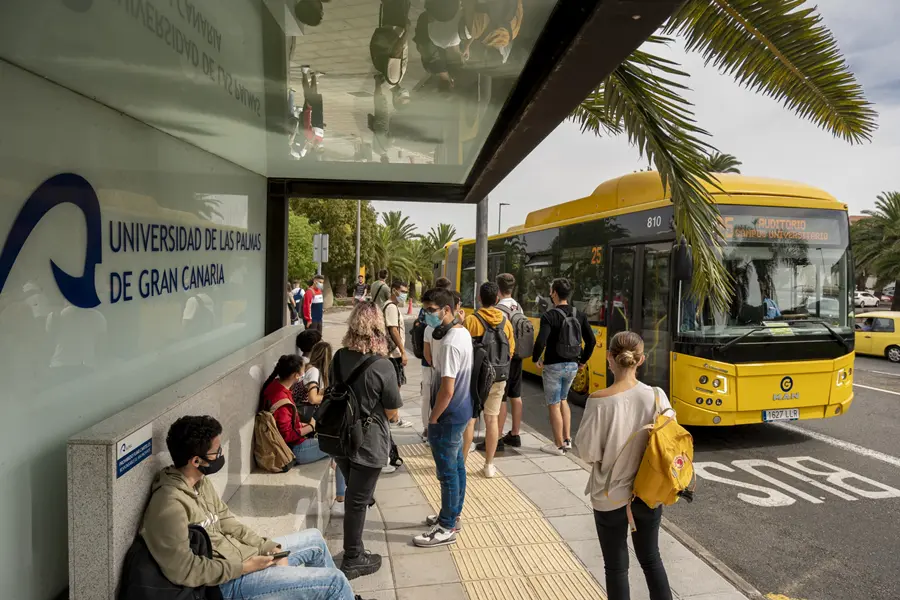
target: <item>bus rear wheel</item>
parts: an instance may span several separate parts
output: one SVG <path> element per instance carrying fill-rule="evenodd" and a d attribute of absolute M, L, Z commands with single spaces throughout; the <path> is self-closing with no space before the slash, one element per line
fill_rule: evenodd
<path fill-rule="evenodd" d="M 887 348 L 885 355 L 889 360 L 894 363 L 900 363 L 900 346 L 891 346 Z"/>

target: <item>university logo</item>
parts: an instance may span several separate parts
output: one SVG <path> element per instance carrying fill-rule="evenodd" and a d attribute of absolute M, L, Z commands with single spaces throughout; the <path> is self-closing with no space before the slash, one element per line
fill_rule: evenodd
<path fill-rule="evenodd" d="M 20 252 L 40 220 L 51 210 L 61 204 L 69 203 L 80 209 L 84 216 L 87 233 L 87 240 L 84 267 L 80 276 L 74 276 L 63 270 L 51 259 L 50 263 L 54 278 L 61 294 L 74 306 L 82 308 L 94 308 L 100 304 L 95 283 L 95 269 L 102 261 L 101 211 L 98 198 L 92 186 L 81 176 L 69 172 L 52 177 L 41 184 L 26 201 L 13 223 L 0 254 L 0 294 L 4 287 Z"/>

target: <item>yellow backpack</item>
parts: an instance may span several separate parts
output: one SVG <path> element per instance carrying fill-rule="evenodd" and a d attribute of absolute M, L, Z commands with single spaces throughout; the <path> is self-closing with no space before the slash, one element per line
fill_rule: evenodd
<path fill-rule="evenodd" d="M 295 457 L 279 431 L 273 415 L 276 410 L 285 405 L 293 405 L 292 400 L 283 399 L 273 404 L 269 411 L 263 410 L 258 412 L 255 418 L 253 444 L 253 451 L 257 466 L 267 471 L 276 473 L 285 472 L 294 465 Z"/>
<path fill-rule="evenodd" d="M 687 502 L 692 502 L 696 481 L 693 465 L 693 442 L 691 434 L 676 422 L 674 408 L 660 409 L 658 388 L 654 388 L 656 415 L 653 422 L 641 428 L 630 436 L 622 450 L 642 431 L 649 430 L 649 440 L 634 481 L 633 496 L 639 498 L 651 508 L 655 508 L 661 504 L 672 505 L 683 496 Z M 636 530 L 629 500 L 627 507 L 628 518 L 632 531 Z M 608 491 L 613 470 L 611 468 L 606 484 Z"/>

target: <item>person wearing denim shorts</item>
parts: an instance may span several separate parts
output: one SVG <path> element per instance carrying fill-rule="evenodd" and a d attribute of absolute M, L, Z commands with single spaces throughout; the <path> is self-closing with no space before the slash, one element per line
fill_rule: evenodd
<path fill-rule="evenodd" d="M 572 291 L 572 283 L 567 278 L 560 278 L 553 281 L 550 296 L 554 306 L 541 316 L 539 331 L 534 347 L 533 360 L 538 367 L 542 369 L 543 386 L 555 443 L 543 447 L 542 451 L 555 455 L 564 455 L 571 447 L 571 414 L 567 400 L 568 393 L 581 365 L 586 364 L 593 352 L 596 342 L 596 338 L 584 312 L 578 311 L 567 303 Z M 574 314 L 580 325 L 582 346 L 580 357 L 560 356 L 557 345 L 565 318 Z"/>

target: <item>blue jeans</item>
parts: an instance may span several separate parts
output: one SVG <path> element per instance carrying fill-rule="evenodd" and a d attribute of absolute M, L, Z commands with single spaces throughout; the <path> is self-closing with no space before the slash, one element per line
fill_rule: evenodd
<path fill-rule="evenodd" d="M 546 402 L 548 406 L 558 404 L 562 401 L 567 399 L 568 394 L 578 372 L 578 364 L 574 362 L 567 362 L 554 364 L 544 365 L 542 372 L 543 386 Z"/>
<path fill-rule="evenodd" d="M 331 457 L 320 449 L 318 440 L 315 438 L 305 440 L 302 444 L 295 445 L 292 449 L 297 464 L 307 464 Z M 335 468 L 335 486 L 336 490 L 335 495 L 343 498 L 346 494 L 346 484 L 345 479 L 340 469 Z"/>
<path fill-rule="evenodd" d="M 462 512 L 466 489 L 466 469 L 463 448 L 463 435 L 468 423 L 452 424 L 447 423 L 429 424 L 428 429 L 428 437 L 436 467 L 437 477 L 441 485 L 441 510 L 439 516 L 439 522 L 441 526 L 447 529 L 455 528 L 457 519 Z"/>
<path fill-rule="evenodd" d="M 300 597 L 306 600 L 354 600 L 354 595 L 349 582 L 341 571 L 337 569 L 321 533 L 314 528 L 273 540 L 281 545 L 282 549 L 292 551 L 288 557 L 289 567 L 275 566 L 237 578 L 219 586 L 224 600 L 295 600 Z"/>

